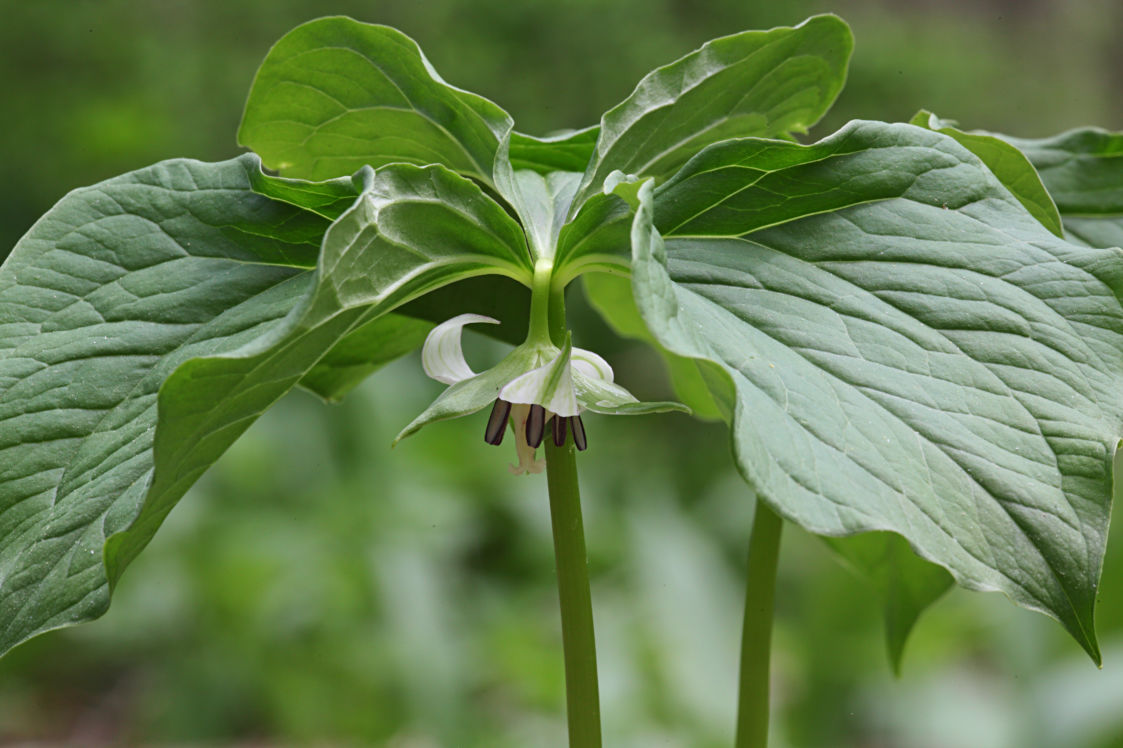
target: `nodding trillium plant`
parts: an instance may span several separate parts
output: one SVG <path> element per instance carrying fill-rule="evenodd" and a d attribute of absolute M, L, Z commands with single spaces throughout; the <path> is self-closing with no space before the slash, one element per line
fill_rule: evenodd
<path fill-rule="evenodd" d="M 685 409 L 729 424 L 733 457 L 757 501 L 749 549 L 737 746 L 766 744 L 770 614 L 782 518 L 821 536 L 872 580 L 884 598 L 889 649 L 894 664 L 919 613 L 953 584 L 996 592 L 1058 620 L 1098 664 L 1100 657 L 1093 624 L 1123 418 L 1123 136 L 1089 128 L 1038 141 L 967 131 L 923 111 L 909 123 L 856 121 L 813 143 L 796 140 L 826 112 L 843 85 L 852 44 L 849 28 L 835 16 L 817 16 L 795 27 L 727 35 L 651 73 L 595 126 L 544 137 L 521 134 L 500 106 L 443 82 L 411 39 L 392 29 L 333 17 L 300 25 L 272 47 L 255 78 L 238 135 L 251 152 L 222 163 L 170 160 L 68 194 L 29 230 L 0 269 L 0 652 L 44 631 L 100 616 L 114 585 L 186 490 L 267 407 L 296 386 L 336 401 L 379 366 L 420 346 L 428 375 L 450 386 L 404 431 L 492 407 L 483 437 L 495 445 L 513 428 L 520 473 L 546 470 L 558 568 L 571 745 L 601 744 L 593 632 L 574 455 L 587 445 L 582 413 L 633 414 Z M 616 383 L 605 359 L 574 346 L 565 316 L 566 289 L 579 277 L 594 307 L 620 332 L 651 344 L 667 363 L 679 403 L 640 403 Z M 459 348 L 462 327 L 486 321 L 481 331 L 520 345 L 488 371 L 474 375 Z"/>

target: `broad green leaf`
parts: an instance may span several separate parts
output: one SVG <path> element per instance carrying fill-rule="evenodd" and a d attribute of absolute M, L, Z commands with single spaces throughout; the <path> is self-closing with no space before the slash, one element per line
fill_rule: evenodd
<path fill-rule="evenodd" d="M 155 450 L 156 469 L 141 513 L 130 529 L 111 538 L 104 551 L 112 580 L 141 549 L 180 496 L 269 405 L 290 389 L 326 354 L 353 332 L 402 304 L 448 283 L 485 274 L 501 274 L 530 285 L 530 257 L 520 227 L 475 184 L 440 166 L 418 167 L 398 163 L 364 175 L 361 197 L 327 231 L 310 290 L 281 323 L 234 353 L 218 357 L 196 358 L 179 367 L 162 387 Z"/>
<path fill-rule="evenodd" d="M 915 554 L 900 536 L 890 533 L 866 533 L 844 538 L 827 538 L 828 542 L 854 569 L 872 584 L 884 603 L 884 620 L 888 657 L 895 674 L 900 676 L 905 644 L 920 614 L 948 591 L 954 582 L 953 577 L 942 567 L 924 560 Z"/>
<path fill-rule="evenodd" d="M 253 155 L 216 164 L 180 160 L 166 162 L 71 193 L 47 213 L 17 245 L 0 271 L 0 653 L 36 633 L 101 615 L 109 604 L 109 580 L 101 552 L 107 538 L 126 529 L 136 518 L 151 477 L 153 440 L 159 387 L 178 365 L 192 357 L 233 351 L 281 319 L 307 289 L 308 272 L 265 263 L 287 258 L 315 258 L 319 245 L 289 245 L 268 237 L 280 226 L 319 221 L 321 237 L 328 222 L 250 191 L 259 166 Z"/>
<path fill-rule="evenodd" d="M 738 465 L 760 495 L 786 518 L 819 535 L 840 536 L 871 531 L 895 531 L 924 558 L 945 567 L 965 588 L 1001 591 L 1020 605 L 1055 616 L 1097 662 L 1093 615 L 1110 507 L 1111 461 L 1123 422 L 1123 307 L 1123 251 L 1078 247 L 1047 232 L 975 156 L 947 136 L 907 125 L 856 122 L 824 141 L 810 146 L 750 140 L 713 146 L 657 191 L 645 185 L 633 232 L 633 286 L 642 316 L 657 340 L 674 353 L 719 364 L 734 385 L 733 446 Z"/>
<path fill-rule="evenodd" d="M 360 174 L 361 196 L 324 234 L 315 270 L 305 272 L 263 263 L 303 251 L 263 239 L 267 227 L 293 220 L 296 208 L 250 192 L 257 158 L 249 156 L 222 165 L 172 162 L 71 194 L 32 229 L 0 272 L 0 516 L 3 541 L 0 559 L 0 652 L 41 631 L 96 617 L 107 608 L 110 588 L 185 491 L 268 406 L 296 384 L 330 351 L 387 311 L 440 285 L 480 274 L 499 273 L 529 283 L 529 257 L 520 227 L 474 184 L 441 167 L 390 166 Z"/>
<path fill-rule="evenodd" d="M 888 198 L 906 188 L 928 157 L 926 151 L 908 147 L 897 148 L 895 169 L 884 169 L 884 164 L 867 157 L 868 138 L 843 136 L 805 147 L 765 141 L 733 141 L 715 146 L 697 157 L 665 185 L 661 229 L 676 233 L 713 232 L 735 234 L 811 213 L 836 209 L 870 200 Z M 973 150 L 1029 210 L 1027 195 L 1036 195 L 1042 203 L 1052 204 L 1028 162 L 1016 150 L 994 138 L 972 137 L 964 145 Z M 907 631 L 901 628 L 905 621 L 915 621 L 922 610 L 944 591 L 937 585 L 924 582 L 938 577 L 934 571 L 926 575 L 918 572 L 913 594 L 902 596 L 887 587 L 883 579 L 873 577 L 874 586 L 886 594 L 887 619 L 897 623 L 888 627 L 889 652 L 897 669 Z M 847 179 L 861 185 L 862 191 L 846 190 Z M 835 547 L 845 555 L 851 544 L 838 542 Z M 850 558 L 854 567 L 863 568 L 862 558 Z M 917 609 L 907 614 L 901 606 L 914 603 Z M 960 196 L 948 196 L 949 206 L 956 206 Z M 926 600 L 918 594 L 929 590 L 934 596 Z M 849 169 L 836 168 L 839 162 L 848 163 Z M 715 206 L 715 195 L 724 198 Z M 1041 220 L 1041 211 L 1033 215 Z"/>
<path fill-rule="evenodd" d="M 544 175 L 556 171 L 583 173 L 591 158 L 599 133 L 599 127 L 593 126 L 581 130 L 564 132 L 543 137 L 532 136 L 512 131 L 509 149 L 509 156 L 512 167 L 516 170 L 532 170 Z"/>
<path fill-rule="evenodd" d="M 677 398 L 691 409 L 694 415 L 707 420 L 718 420 L 722 415 L 707 387 L 698 365 L 707 365 L 695 359 L 684 358 L 669 352 L 658 343 L 647 329 L 635 305 L 630 282 L 627 278 L 603 273 L 590 273 L 582 277 L 587 297 L 592 305 L 618 335 L 643 341 L 653 346 L 660 354 L 667 368 L 671 383 Z"/>
<path fill-rule="evenodd" d="M 318 182 L 296 179 L 291 179 L 268 175 L 259 170 L 252 175 L 252 187 L 255 192 L 268 197 L 297 206 L 332 221 L 336 219 L 352 205 L 361 188 L 351 176 Z"/>
<path fill-rule="evenodd" d="M 498 144 L 511 128 L 511 118 L 491 101 L 448 85 L 441 79 L 413 40 L 392 28 L 361 23 L 345 17 L 328 17 L 305 23 L 286 34 L 269 52 L 255 77 L 238 135 L 239 143 L 259 153 L 266 165 L 287 176 L 318 180 L 349 175 L 365 165 L 376 167 L 389 163 L 440 164 L 454 171 L 490 182 Z"/>
<path fill-rule="evenodd" d="M 842 88 L 853 43 L 849 27 L 834 15 L 812 17 L 796 27 L 744 32 L 710 41 L 690 54 L 645 76 L 630 96 L 603 116 L 594 154 L 587 169 L 574 208 L 601 189 L 604 180 L 615 170 L 661 181 L 675 172 L 684 162 L 707 145 L 733 137 L 774 137 L 805 131 L 825 113 Z"/>
<path fill-rule="evenodd" d="M 951 138 L 928 138 L 904 124 L 887 130 L 878 123 L 854 123 L 828 138 L 807 146 L 781 141 L 750 138 L 726 141 L 705 149 L 657 191 L 656 224 L 663 235 L 737 236 L 811 215 L 900 197 L 928 201 L 940 198 L 939 208 L 956 212 L 978 198 L 975 193 L 964 190 L 956 195 L 937 179 L 918 181 L 915 174 L 931 169 L 935 152 L 950 149 Z M 962 171 L 974 175 L 979 163 L 946 156 L 945 173 L 951 181 Z M 885 132 L 884 143 L 871 143 L 872 134 Z"/>
<path fill-rule="evenodd" d="M 630 97 L 603 116 L 596 147 L 577 193 L 569 205 L 569 221 L 558 233 L 556 263 L 563 283 L 589 272 L 626 273 L 630 263 L 629 240 L 634 192 L 646 177 L 663 181 L 706 146 L 737 136 L 782 137 L 794 131 L 803 132 L 824 114 L 844 82 L 852 41 L 848 26 L 835 16 L 816 16 L 793 28 L 779 28 L 764 32 L 751 31 L 711 41 L 693 53 L 644 77 Z"/>
<path fill-rule="evenodd" d="M 1095 247 L 1123 247 L 1123 133 L 1112 133 L 1099 129 L 1090 128 L 1070 131 L 1049 139 L 1025 140 L 1001 136 L 1024 153 L 1036 168 L 1059 209 L 1067 236 L 1073 241 Z"/>
<path fill-rule="evenodd" d="M 954 139 L 977 156 L 1014 195 L 1030 213 L 1055 235 L 1063 236 L 1061 221 L 1057 208 L 1042 182 L 1040 177 L 1024 154 L 1009 143 L 989 134 L 965 132 L 957 128 L 956 123 L 944 120 L 927 111 L 921 111 L 911 119 L 911 124 L 937 131 Z"/>
<path fill-rule="evenodd" d="M 329 401 L 338 402 L 367 377 L 386 364 L 420 347 L 433 325 L 425 321 L 395 313 L 378 317 L 349 333 L 331 348 L 300 380 L 300 385 Z"/>
<path fill-rule="evenodd" d="M 430 423 L 462 417 L 476 412 L 493 404 L 504 386 L 520 375 L 544 363 L 540 349 L 528 346 L 518 346 L 492 367 L 480 373 L 454 383 L 441 393 L 426 409 L 403 428 L 395 438 L 394 444 L 418 431 Z"/>

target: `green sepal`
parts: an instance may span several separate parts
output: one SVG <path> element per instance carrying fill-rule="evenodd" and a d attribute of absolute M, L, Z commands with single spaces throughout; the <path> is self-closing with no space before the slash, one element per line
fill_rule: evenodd
<path fill-rule="evenodd" d="M 692 411 L 687 405 L 672 401 L 640 401 L 616 384 L 584 377 L 580 372 L 574 372 L 579 401 L 585 410 L 604 415 L 641 415 L 671 412 L 678 412 L 690 415 Z"/>
<path fill-rule="evenodd" d="M 538 374 L 529 394 L 525 391 L 511 401 L 538 404 L 553 412 L 563 411 L 563 415 L 573 415 L 555 404 L 556 398 L 566 396 L 564 389 L 570 387 L 579 409 L 609 415 L 637 415 L 674 411 L 690 413 L 690 408 L 676 402 L 641 402 L 619 385 L 602 379 L 587 376 L 572 365 L 573 349 L 570 337 L 561 349 L 548 344 L 528 343 L 517 347 L 491 369 L 451 385 L 436 398 L 430 406 L 406 426 L 394 440 L 394 444 L 433 422 L 465 416 L 477 412 L 499 399 L 502 391 L 520 377 Z"/>

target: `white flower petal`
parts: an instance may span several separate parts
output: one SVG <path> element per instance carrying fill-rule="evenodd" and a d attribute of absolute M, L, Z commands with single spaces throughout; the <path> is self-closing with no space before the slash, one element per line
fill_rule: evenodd
<path fill-rule="evenodd" d="M 499 398 L 512 403 L 541 405 L 548 411 L 565 417 L 578 415 L 580 411 L 576 397 L 568 352 L 563 350 L 551 361 L 508 382 L 499 393 Z"/>
<path fill-rule="evenodd" d="M 575 370 L 590 378 L 599 379 L 611 384 L 614 380 L 614 373 L 607 361 L 594 352 L 578 348 L 574 348 L 571 355 L 571 364 Z"/>
<path fill-rule="evenodd" d="M 461 343 L 461 331 L 466 324 L 483 323 L 499 324 L 498 320 L 478 314 L 461 314 L 438 325 L 427 336 L 422 352 L 422 363 L 425 373 L 431 378 L 450 385 L 475 376 L 464 358 Z"/>

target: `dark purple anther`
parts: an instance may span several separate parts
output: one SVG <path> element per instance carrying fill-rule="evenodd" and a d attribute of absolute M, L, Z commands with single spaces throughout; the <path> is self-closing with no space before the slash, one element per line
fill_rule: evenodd
<path fill-rule="evenodd" d="M 485 431 L 485 442 L 491 445 L 497 445 L 501 444 L 505 431 L 511 407 L 511 403 L 501 400 L 496 400 L 490 415 Z"/>
<path fill-rule="evenodd" d="M 567 433 L 567 419 L 559 415 L 555 415 L 552 420 L 552 425 L 553 441 L 556 447 L 560 447 L 565 444 Z"/>
<path fill-rule="evenodd" d="M 580 451 L 584 451 L 587 447 L 586 433 L 582 422 L 580 416 L 576 416 L 569 419 L 573 434 L 575 446 Z"/>
<path fill-rule="evenodd" d="M 545 409 L 540 405 L 531 405 L 526 424 L 525 434 L 527 443 L 531 448 L 537 448 L 541 443 L 544 436 L 545 414 Z"/>

